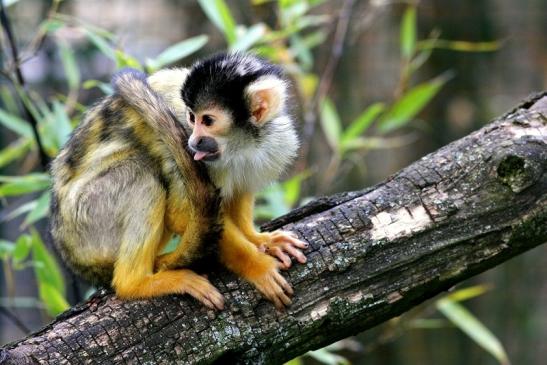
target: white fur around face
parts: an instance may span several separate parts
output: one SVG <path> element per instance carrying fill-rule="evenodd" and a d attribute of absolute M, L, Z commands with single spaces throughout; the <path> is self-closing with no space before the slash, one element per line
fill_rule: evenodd
<path fill-rule="evenodd" d="M 208 163 L 209 169 L 215 185 L 221 187 L 221 196 L 225 199 L 229 199 L 238 193 L 249 192 L 255 193 L 273 182 L 293 160 L 296 156 L 299 145 L 298 138 L 291 118 L 284 115 L 267 122 L 264 126 L 263 136 L 254 142 L 249 141 L 249 136 L 242 132 L 240 136 L 234 136 L 227 145 L 226 151 L 219 160 Z"/>

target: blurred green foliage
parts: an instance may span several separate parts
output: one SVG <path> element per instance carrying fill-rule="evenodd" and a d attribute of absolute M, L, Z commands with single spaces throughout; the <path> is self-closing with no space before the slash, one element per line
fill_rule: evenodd
<path fill-rule="evenodd" d="M 0 124 L 14 133 L 18 137 L 0 152 L 0 168 L 24 159 L 37 148 L 31 127 L 21 115 L 15 100 L 19 99 L 38 121 L 38 130 L 45 152 L 53 158 L 68 139 L 71 131 L 81 119 L 87 107 L 78 103 L 78 94 L 81 89 L 99 88 L 105 95 L 113 93 L 110 84 L 97 80 L 82 80 L 77 60 L 69 43 L 54 35 L 66 27 L 82 33 L 97 50 L 115 63 L 116 68 L 131 67 L 150 73 L 180 61 L 198 51 L 208 43 L 208 35 L 199 35 L 174 44 L 155 57 L 141 62 L 115 45 L 116 38 L 112 33 L 53 10 L 38 31 L 37 37 L 54 36 L 65 75 L 68 93 L 57 95 L 46 101 L 38 94 L 26 89 L 14 78 L 10 80 L 16 91 L 15 96 L 5 84 L 0 85 Z M 400 80 L 393 100 L 379 101 L 365 107 L 356 119 L 347 122 L 338 111 L 334 102 L 327 96 L 318 101 L 317 114 L 320 127 L 332 153 L 329 169 L 324 175 L 326 185 L 338 174 L 340 163 L 353 153 L 363 153 L 367 150 L 392 146 L 390 132 L 409 125 L 433 99 L 451 77 L 450 71 L 418 84 L 410 80 L 427 60 L 435 48 L 447 48 L 458 51 L 491 51 L 500 48 L 500 42 L 473 42 L 442 40 L 435 34 L 424 40 L 417 40 L 417 8 L 411 4 L 406 7 L 401 19 L 400 46 L 401 61 Z M 24 215 L 20 236 L 13 242 L 0 239 L 0 254 L 7 283 L 8 298 L 2 298 L 0 305 L 44 307 L 51 316 L 62 312 L 69 306 L 65 298 L 65 282 L 58 265 L 33 225 L 49 215 L 51 179 L 47 173 L 26 173 L 19 176 L 0 176 L 0 198 L 27 196 L 20 205 L 14 206 L 2 218 L 7 221 Z M 282 64 L 295 81 L 301 106 L 309 106 L 318 94 L 317 89 L 321 76 L 313 73 L 314 60 L 313 49 L 328 40 L 328 26 L 333 20 L 333 15 L 310 13 L 326 0 L 276 0 L 278 28 L 272 29 L 262 22 L 249 25 L 238 24 L 224 0 L 198 0 L 199 4 L 205 14 L 224 36 L 229 51 L 251 51 Z M 507 356 L 497 338 L 458 302 L 481 294 L 486 290 L 481 286 L 457 291 L 436 301 L 434 305 L 445 317 L 503 364 L 508 364 Z M 270 186 L 259 195 L 256 218 L 266 220 L 286 213 L 293 207 L 307 198 L 300 195 L 302 182 L 314 174 L 308 169 L 304 169 L 286 181 Z M 13 296 L 13 272 L 30 266 L 34 268 L 39 290 L 39 302 Z M 348 364 L 347 360 L 334 352 L 345 347 L 338 343 L 305 355 L 325 364 Z M 437 328 L 447 323 L 425 318 L 413 318 L 399 328 Z M 252 0 L 253 5 L 259 5 L 272 0 Z M 301 364 L 304 358 L 296 358 L 288 364 Z"/>

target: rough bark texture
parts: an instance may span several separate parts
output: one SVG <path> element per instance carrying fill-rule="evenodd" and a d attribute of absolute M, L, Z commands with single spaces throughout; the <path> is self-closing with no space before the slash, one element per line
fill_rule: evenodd
<path fill-rule="evenodd" d="M 153 300 L 122 302 L 109 293 L 99 293 L 90 300 L 71 309 L 41 330 L 22 340 L 5 346 L 0 353 L 0 364 L 50 363 L 54 364 L 113 363 L 160 364 L 183 363 L 280 363 L 305 352 L 372 327 L 405 311 L 467 278 L 547 241 L 547 93 L 530 98 L 512 111 L 480 130 L 425 157 L 376 186 L 365 190 L 320 199 L 266 225 L 265 229 L 283 228 L 294 231 L 311 244 L 307 252 L 308 264 L 295 266 L 286 274 L 296 291 L 293 305 L 284 313 L 277 312 L 247 284 L 224 271 L 211 275 L 212 282 L 226 295 L 228 308 L 221 312 L 210 311 L 186 296 L 171 296 Z"/>

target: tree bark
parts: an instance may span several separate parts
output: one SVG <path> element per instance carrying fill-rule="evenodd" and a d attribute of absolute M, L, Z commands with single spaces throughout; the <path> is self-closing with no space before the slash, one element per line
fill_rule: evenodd
<path fill-rule="evenodd" d="M 450 288 L 457 283 L 547 241 L 547 92 L 532 97 L 510 112 L 478 131 L 423 158 L 372 188 L 319 199 L 263 226 L 267 230 L 281 228 L 293 231 L 311 244 L 306 253 L 309 263 L 295 266 L 285 273 L 295 290 L 294 302 L 285 313 L 278 312 L 249 285 L 223 271 L 213 272 L 210 278 L 226 297 L 227 308 L 219 313 L 208 310 L 187 296 L 171 296 L 149 300 L 122 302 L 110 293 L 100 292 L 86 302 L 73 307 L 44 328 L 24 339 L 6 346 L 0 351 L 0 364 L 50 363 L 55 364 L 112 363 L 149 364 L 194 363 L 281 363 L 303 353 L 375 326 Z"/>

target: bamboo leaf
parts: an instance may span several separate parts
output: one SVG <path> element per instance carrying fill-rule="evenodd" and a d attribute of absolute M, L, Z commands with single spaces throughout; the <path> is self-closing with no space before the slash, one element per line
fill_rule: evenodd
<path fill-rule="evenodd" d="M 0 108 L 0 124 L 19 135 L 23 137 L 33 138 L 33 133 L 31 127 L 28 122 L 17 116 L 13 114 L 11 114 Z"/>
<path fill-rule="evenodd" d="M 17 240 L 14 247 L 13 251 L 12 256 L 14 263 L 20 263 L 25 260 L 29 253 L 32 245 L 32 240 L 30 236 L 26 234 L 22 234 Z"/>
<path fill-rule="evenodd" d="M 19 206 L 15 209 L 14 209 L 10 212 L 4 217 L 3 216 L 2 221 L 8 221 L 13 219 L 23 214 L 27 213 L 31 211 L 35 208 L 37 204 L 37 200 L 32 200 L 34 201 L 27 202 Z"/>
<path fill-rule="evenodd" d="M 266 34 L 266 27 L 263 23 L 259 23 L 253 25 L 245 30 L 244 34 L 238 38 L 236 42 L 230 46 L 230 51 L 246 51 L 259 41 L 260 41 L 262 37 Z"/>
<path fill-rule="evenodd" d="M 462 52 L 491 52 L 499 50 L 503 45 L 503 41 L 501 40 L 481 42 L 458 41 L 456 40 L 431 39 L 421 41 L 417 43 L 417 48 L 422 50 L 435 49 L 445 49 Z"/>
<path fill-rule="evenodd" d="M 510 362 L 504 349 L 500 342 L 491 331 L 487 328 L 474 316 L 460 304 L 445 297 L 436 302 L 437 309 L 447 317 L 451 322 L 465 333 L 476 343 L 498 360 L 499 363 L 503 365 L 508 365 Z"/>
<path fill-rule="evenodd" d="M 13 252 L 15 248 L 15 244 L 12 242 L 2 239 L 0 239 L 0 260 L 5 260 L 12 256 Z"/>
<path fill-rule="evenodd" d="M 55 316 L 67 310 L 70 306 L 59 289 L 49 283 L 45 282 L 39 282 L 39 294 L 40 298 L 45 305 L 47 311 L 50 316 Z"/>
<path fill-rule="evenodd" d="M 45 191 L 42 195 L 36 202 L 36 205 L 30 212 L 26 217 L 21 228 L 25 228 L 29 225 L 47 216 L 49 212 L 49 208 L 51 199 L 51 195 L 50 191 Z"/>
<path fill-rule="evenodd" d="M 36 276 L 39 284 L 48 284 L 55 288 L 64 296 L 65 292 L 65 285 L 63 277 L 59 267 L 55 260 L 47 250 L 39 234 L 35 229 L 31 229 L 33 259 L 35 263 L 34 267 Z"/>
<path fill-rule="evenodd" d="M 68 115 L 67 115 L 65 107 L 57 100 L 53 100 L 53 118 L 52 125 L 54 126 L 57 142 L 57 148 L 62 147 L 67 141 L 71 133 L 73 128 Z"/>
<path fill-rule="evenodd" d="M 143 71 L 143 67 L 139 61 L 134 57 L 120 50 L 117 49 L 113 52 L 115 53 L 116 61 L 116 68 L 119 68 L 118 69 L 127 67 L 137 69 Z"/>
<path fill-rule="evenodd" d="M 152 72 L 172 63 L 184 58 L 202 48 L 208 41 L 208 36 L 204 35 L 194 37 L 190 38 L 171 46 L 162 52 L 155 58 L 147 60 L 146 64 L 150 71 Z"/>
<path fill-rule="evenodd" d="M 94 32 L 87 28 L 85 28 L 82 30 L 91 43 L 93 43 L 97 49 L 106 56 L 112 59 L 112 60 L 116 60 L 116 56 L 113 48 L 105 38 L 95 32 Z"/>
<path fill-rule="evenodd" d="M 409 5 L 406 9 L 403 15 L 401 26 L 400 40 L 401 48 L 401 53 L 404 58 L 408 60 L 411 59 L 414 54 L 416 46 L 416 7 L 413 5 Z"/>
<path fill-rule="evenodd" d="M 100 89 L 105 95 L 112 95 L 114 91 L 113 90 L 112 86 L 108 83 L 102 82 L 98 80 L 93 80 L 89 79 L 91 80 L 86 80 L 82 85 L 84 89 L 90 89 L 94 87 L 96 87 Z"/>
<path fill-rule="evenodd" d="M 385 112 L 379 122 L 379 128 L 381 132 L 388 132 L 405 125 L 427 105 L 435 95 L 439 92 L 442 87 L 451 77 L 450 73 L 445 73 L 435 78 L 418 85 L 410 89 Z"/>
<path fill-rule="evenodd" d="M 449 294 L 445 297 L 453 301 L 459 302 L 467 300 L 481 295 L 485 293 L 490 290 L 490 287 L 483 285 L 476 285 L 469 287 L 460 289 L 453 292 Z"/>
<path fill-rule="evenodd" d="M 236 30 L 236 23 L 227 6 L 224 0 L 198 0 L 199 4 L 206 15 L 213 24 L 224 33 L 227 43 L 230 45 L 234 44 L 237 39 Z"/>
<path fill-rule="evenodd" d="M 61 60 L 67 79 L 70 90 L 77 90 L 80 85 L 80 74 L 78 66 L 72 50 L 64 41 L 58 42 L 60 52 Z"/>
<path fill-rule="evenodd" d="M 11 143 L 6 147 L 0 151 L 0 167 L 5 166 L 15 160 L 20 158 L 27 153 L 30 149 L 32 145 L 32 140 L 28 138 L 21 138 Z"/>
<path fill-rule="evenodd" d="M 348 127 L 344 132 L 342 136 L 342 144 L 354 138 L 359 136 L 366 131 L 373 121 L 384 111 L 385 107 L 383 103 L 378 102 L 371 105 L 364 110 Z"/>
<path fill-rule="evenodd" d="M 320 118 L 320 122 L 327 141 L 332 149 L 335 151 L 339 150 L 340 143 L 341 127 L 341 122 L 338 114 L 334 105 L 330 99 L 326 98 L 321 105 Z"/>
<path fill-rule="evenodd" d="M 50 180 L 48 174 L 29 174 L 22 176 L 0 176 L 0 182 L 4 182 L 0 187 L 0 197 L 7 196 L 20 195 L 35 191 L 46 189 L 50 186 Z"/>

